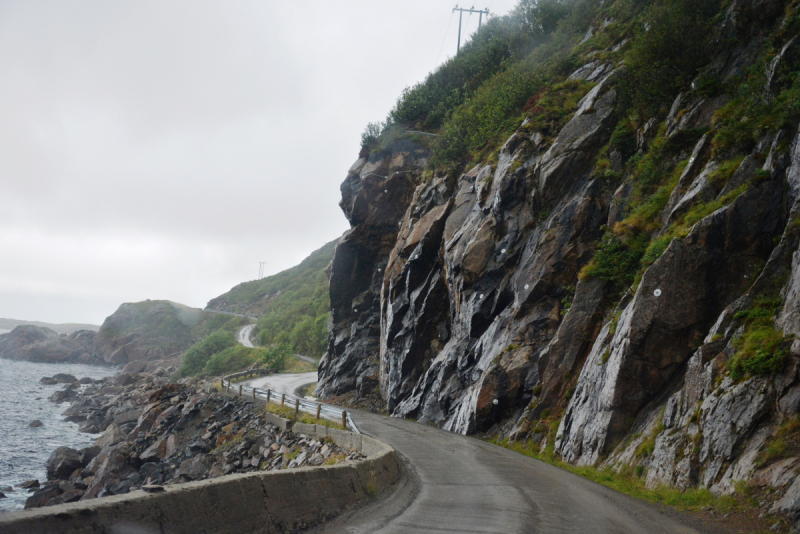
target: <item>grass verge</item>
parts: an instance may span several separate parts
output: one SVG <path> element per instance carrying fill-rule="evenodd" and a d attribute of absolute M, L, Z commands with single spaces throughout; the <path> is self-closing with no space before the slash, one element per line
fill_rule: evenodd
<path fill-rule="evenodd" d="M 284 373 L 303 373 L 315 371 L 317 370 L 317 365 L 300 359 L 293 355 L 287 357 L 284 364 L 284 368 L 279 372 Z"/>
<path fill-rule="evenodd" d="M 278 415 L 295 423 L 315 424 L 341 430 L 347 430 L 340 424 L 323 418 L 317 419 L 312 414 L 308 414 L 301 411 L 296 415 L 293 407 L 288 405 L 282 405 L 278 403 L 269 402 L 264 407 L 265 411 Z"/>
<path fill-rule="evenodd" d="M 699 511 L 710 507 L 714 512 L 727 513 L 737 510 L 741 510 L 746 504 L 731 496 L 716 496 L 706 489 L 691 489 L 683 490 L 666 486 L 660 486 L 653 488 L 646 487 L 644 478 L 636 476 L 634 472 L 616 471 L 609 468 L 601 469 L 595 467 L 585 466 L 578 467 L 559 460 L 548 454 L 540 454 L 538 445 L 529 441 L 524 443 L 514 442 L 493 438 L 490 442 L 555 466 L 603 485 L 627 495 L 653 503 L 668 505 L 682 511 Z"/>

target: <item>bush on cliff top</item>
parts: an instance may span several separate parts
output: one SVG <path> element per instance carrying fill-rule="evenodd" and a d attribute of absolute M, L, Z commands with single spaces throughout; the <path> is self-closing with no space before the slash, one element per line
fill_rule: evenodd
<path fill-rule="evenodd" d="M 522 0 L 510 15 L 489 19 L 471 39 L 463 45 L 458 55 L 450 59 L 428 75 L 424 81 L 404 90 L 387 119 L 387 123 L 405 125 L 411 128 L 430 131 L 439 129 L 457 107 L 464 103 L 489 79 L 525 56 L 537 45 L 544 41 L 557 27 L 559 22 L 568 15 L 575 0 Z"/>

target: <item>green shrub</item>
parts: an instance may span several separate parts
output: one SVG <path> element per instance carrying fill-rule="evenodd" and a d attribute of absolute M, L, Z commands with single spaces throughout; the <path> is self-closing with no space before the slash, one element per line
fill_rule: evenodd
<path fill-rule="evenodd" d="M 794 127 L 800 115 L 800 77 L 795 73 L 784 73 L 778 77 L 777 86 L 783 87 L 777 97 L 763 90 L 767 82 L 766 73 L 766 65 L 769 60 L 769 50 L 762 50 L 761 57 L 750 66 L 740 78 L 736 80 L 731 101 L 714 115 L 715 134 L 712 146 L 712 155 L 730 151 L 736 151 L 742 153 L 750 151 L 755 147 L 757 140 L 769 131 L 775 132 L 784 127 Z"/>
<path fill-rule="evenodd" d="M 426 77 L 424 81 L 404 90 L 386 121 L 390 124 L 400 124 L 411 128 L 423 130 L 439 130 L 459 106 L 468 101 L 487 80 L 504 71 L 524 57 L 556 30 L 560 22 L 571 13 L 576 0 L 521 0 L 513 12 L 506 16 L 492 18 L 463 45 L 458 55 L 447 61 Z"/>
<path fill-rule="evenodd" d="M 384 129 L 384 124 L 371 122 L 367 124 L 365 130 L 361 135 L 361 147 L 371 151 L 377 146 L 379 137 Z"/>
<path fill-rule="evenodd" d="M 642 258 L 641 263 L 644 268 L 648 267 L 661 257 L 673 240 L 673 236 L 667 235 L 654 240 L 649 244 L 643 257 Z"/>
<path fill-rule="evenodd" d="M 749 375 L 764 375 L 782 371 L 788 351 L 782 346 L 784 339 L 783 332 L 770 326 L 755 326 L 747 329 L 734 343 L 738 350 L 730 362 L 731 375 L 735 381 Z"/>
<path fill-rule="evenodd" d="M 734 318 L 750 322 L 769 323 L 778 312 L 782 304 L 782 298 L 778 297 L 773 297 L 762 295 L 755 298 L 749 307 L 734 314 Z"/>
<path fill-rule="evenodd" d="M 336 242 L 331 242 L 315 252 L 296 266 L 261 280 L 240 284 L 224 295 L 218 298 L 220 306 L 226 309 L 236 309 L 260 316 L 254 331 L 260 345 L 267 346 L 282 342 L 290 343 L 293 352 L 319 358 L 326 351 L 327 337 L 327 323 L 330 306 L 329 295 L 329 283 L 325 270 L 331 261 Z"/>
<path fill-rule="evenodd" d="M 779 311 L 783 300 L 779 297 L 761 295 L 754 299 L 751 305 L 745 310 L 739 311 L 734 315 L 734 319 L 743 320 L 745 328 L 743 333 L 733 342 L 737 351 L 728 363 L 732 379 L 737 380 L 752 375 L 764 375 L 779 372 L 783 369 L 788 352 L 783 332 L 775 328 L 773 324 L 775 314 Z"/>
<path fill-rule="evenodd" d="M 235 336 L 231 331 L 220 330 L 209 335 L 191 347 L 186 353 L 181 367 L 179 373 L 183 376 L 187 376 L 196 375 L 203 371 L 212 356 L 236 344 Z"/>
<path fill-rule="evenodd" d="M 800 417 L 793 415 L 779 426 L 775 433 L 772 440 L 768 442 L 766 447 L 760 452 L 757 461 L 757 465 L 762 468 L 780 459 L 796 456 L 800 450 Z"/>
<path fill-rule="evenodd" d="M 714 57 L 713 34 L 713 20 L 720 10 L 720 0 L 660 0 L 653 3 L 645 12 L 626 59 L 627 74 L 621 84 L 624 99 L 629 102 L 640 116 L 649 117 L 666 111 L 679 91 L 688 85 L 700 69 Z"/>
<path fill-rule="evenodd" d="M 745 157 L 738 157 L 733 159 L 722 162 L 717 169 L 717 170 L 710 174 L 709 178 L 709 182 L 713 184 L 718 189 L 722 189 L 730 180 L 732 176 L 739 167 L 744 158 Z"/>
<path fill-rule="evenodd" d="M 265 364 L 270 369 L 275 372 L 279 372 L 285 368 L 286 360 L 293 355 L 293 351 L 289 345 L 285 343 L 279 343 L 261 350 L 259 356 L 261 363 Z"/>
<path fill-rule="evenodd" d="M 627 162 L 630 157 L 635 153 L 637 147 L 636 128 L 632 120 L 620 120 L 612 134 L 609 144 L 610 151 L 618 151 L 622 156 L 623 162 Z"/>
<path fill-rule="evenodd" d="M 580 275 L 582 279 L 597 278 L 611 282 L 619 288 L 624 288 L 630 286 L 640 268 L 640 262 L 647 247 L 647 236 L 642 234 L 624 241 L 612 231 L 606 231 L 603 236 L 593 259 L 582 270 Z"/>
<path fill-rule="evenodd" d="M 251 349 L 240 345 L 236 345 L 228 348 L 220 352 L 213 355 L 206 364 L 204 370 L 204 374 L 215 376 L 236 372 L 244 369 L 256 362 L 258 357 L 259 349 Z"/>

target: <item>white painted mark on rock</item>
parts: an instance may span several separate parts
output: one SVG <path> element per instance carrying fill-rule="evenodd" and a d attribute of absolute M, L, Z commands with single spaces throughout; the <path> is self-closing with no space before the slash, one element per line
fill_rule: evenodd
<path fill-rule="evenodd" d="M 659 289 L 656 289 L 654 292 L 654 296 L 656 297 L 660 297 L 662 293 L 663 292 Z"/>

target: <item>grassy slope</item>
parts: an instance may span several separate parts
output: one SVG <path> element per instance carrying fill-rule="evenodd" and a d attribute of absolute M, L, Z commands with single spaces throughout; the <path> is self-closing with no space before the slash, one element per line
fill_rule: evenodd
<path fill-rule="evenodd" d="M 336 242 L 334 241 L 313 252 L 297 266 L 261 280 L 239 284 L 230 291 L 210 301 L 207 308 L 230 311 L 259 317 L 254 333 L 262 345 L 285 342 L 297 353 L 318 357 L 324 353 L 327 336 L 327 319 L 329 308 L 328 279 L 324 271 L 332 259 Z"/>
<path fill-rule="evenodd" d="M 262 347 L 250 350 L 237 344 L 234 332 L 225 327 L 231 323 L 229 315 L 214 314 L 221 323 L 221 329 L 206 329 L 204 337 L 196 342 L 187 352 L 180 374 L 184 376 L 201 374 L 218 375 L 237 371 L 256 362 L 284 372 L 306 372 L 315 370 L 315 365 L 295 358 L 297 353 L 318 357 L 324 352 L 327 340 L 327 321 L 329 309 L 328 280 L 325 270 L 332 258 L 336 242 L 331 242 L 314 252 L 297 266 L 261 280 L 243 283 L 209 302 L 207 309 L 239 313 L 260 318 L 253 333 Z M 247 323 L 248 319 L 238 319 L 237 325 Z"/>

